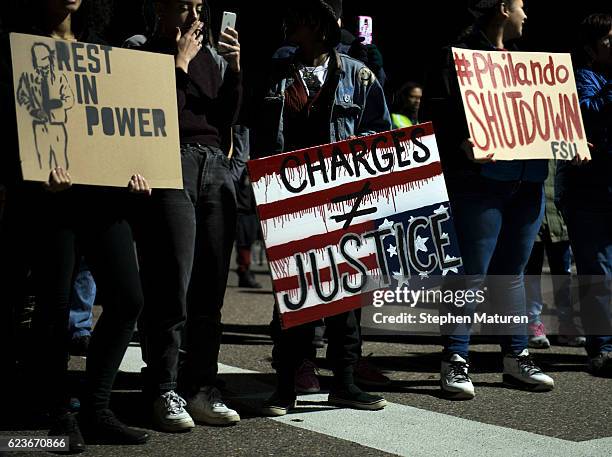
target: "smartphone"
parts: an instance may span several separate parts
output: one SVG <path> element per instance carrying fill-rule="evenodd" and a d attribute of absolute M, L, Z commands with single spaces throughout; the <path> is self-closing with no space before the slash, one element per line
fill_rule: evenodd
<path fill-rule="evenodd" d="M 358 37 L 363 38 L 362 43 L 366 45 L 372 44 L 373 37 L 372 26 L 372 18 L 368 16 L 358 16 Z"/>
<path fill-rule="evenodd" d="M 219 41 L 223 41 L 221 39 L 221 32 L 223 32 L 228 28 L 230 28 L 235 29 L 236 25 L 236 18 L 237 18 L 236 14 L 237 13 L 224 11 L 223 14 L 220 30 L 220 35 Z"/>

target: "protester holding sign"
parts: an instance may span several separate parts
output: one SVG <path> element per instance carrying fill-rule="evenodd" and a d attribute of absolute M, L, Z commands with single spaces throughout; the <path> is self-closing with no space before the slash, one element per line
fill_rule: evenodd
<path fill-rule="evenodd" d="M 144 359 L 148 366 L 146 383 L 153 397 L 153 420 L 156 427 L 167 432 L 185 431 L 194 427 L 194 422 L 216 425 L 238 423 L 240 415 L 225 405 L 216 386 L 218 357 L 221 337 L 221 315 L 236 227 L 236 199 L 228 152 L 232 125 L 236 122 L 241 100 L 240 46 L 236 30 L 229 28 L 221 32 L 218 48 L 213 47 L 208 6 L 203 0 L 157 0 L 155 4 L 157 19 L 155 32 L 140 49 L 148 51 L 169 54 L 175 57 L 178 110 L 184 190 L 165 190 L 156 192 L 140 222 L 143 226 L 137 237 L 145 295 L 144 325 L 145 343 Z M 179 376 L 178 367 L 182 332 L 185 327 L 187 357 Z M 182 396 L 177 394 L 177 382 Z"/>
<path fill-rule="evenodd" d="M 126 190 L 87 186 L 71 186 L 71 177 L 64 168 L 52 168 L 45 192 L 39 183 L 16 188 L 26 192 L 14 199 L 28 211 L 34 213 L 35 231 L 27 231 L 34 237 L 26 241 L 34 247 L 33 275 L 36 285 L 37 306 L 33 320 L 37 365 L 32 365 L 28 377 L 31 383 L 35 383 L 41 370 L 46 377 L 43 402 L 52 412 L 53 424 L 49 434 L 53 436 L 68 436 L 71 453 L 84 451 L 84 441 L 75 417 L 70 411 L 67 372 L 68 347 L 70 340 L 68 322 L 72 279 L 80 254 L 84 255 L 101 290 L 105 292 L 104 310 L 93 332 L 88 351 L 86 376 L 87 384 L 80 420 L 86 441 L 119 444 L 143 444 L 150 437 L 146 432 L 130 428 L 120 422 L 109 408 L 110 395 L 115 377 L 132 335 L 143 301 L 130 228 L 125 219 L 124 204 L 128 196 Z M 42 123 L 57 126 L 62 120 L 61 114 L 52 110 L 67 108 L 66 92 L 55 92 L 53 74 L 56 70 L 56 55 L 43 46 L 30 49 L 13 49 L 13 55 L 17 52 L 31 53 L 37 73 L 27 77 L 27 96 L 23 92 L 26 86 L 13 87 L 17 103 L 25 102 L 38 106 L 38 116 Z M 88 23 L 87 11 L 80 0 L 65 2 L 46 0 L 29 5 L 36 14 L 33 33 L 70 43 L 83 40 L 101 42 L 85 28 Z M 135 174 L 129 184 L 130 190 L 141 193 L 150 193 L 146 179 Z M 29 393 L 41 390 L 37 383 L 28 388 Z M 58 152 L 52 144 L 46 151 Z M 59 166 L 64 158 L 60 154 L 57 158 Z"/>
<path fill-rule="evenodd" d="M 593 145 L 591 163 L 578 166 L 574 163 L 560 163 L 557 168 L 558 198 L 566 221 L 577 268 L 580 291 L 581 316 L 587 340 L 586 345 L 590 372 L 597 376 L 612 377 L 612 313 L 611 309 L 612 285 L 612 16 L 608 13 L 589 15 L 582 23 L 580 29 L 580 48 L 576 56 L 579 66 L 576 73 L 577 86 L 580 103 L 590 141 Z"/>
<path fill-rule="evenodd" d="M 262 109 L 257 115 L 256 145 L 254 151 L 258 155 L 269 155 L 347 139 L 353 136 L 389 130 L 391 124 L 382 89 L 372 72 L 361 63 L 335 51 L 340 38 L 340 30 L 337 22 L 340 10 L 340 1 L 309 0 L 292 2 L 285 20 L 286 38 L 299 47 L 293 56 L 273 60 L 270 82 Z M 348 311 L 325 319 L 328 333 L 328 356 L 335 376 L 329 399 L 329 403 L 374 411 L 386 405 L 384 398 L 363 392 L 354 384 L 353 369 L 359 355 L 360 335 L 354 312 Z M 299 325 L 287 330 L 281 330 L 278 311 L 275 307 L 272 325 L 278 384 L 276 391 L 261 409 L 264 414 L 274 416 L 283 415 L 296 406 L 295 378 L 295 371 L 310 352 L 314 330 L 312 324 Z"/>
<path fill-rule="evenodd" d="M 543 217 L 543 183 L 547 174 L 547 161 L 534 160 L 495 162 L 495 149 L 483 160 L 474 160 L 472 141 L 467 127 L 452 53 L 447 49 L 438 87 L 433 87 L 429 93 L 444 167 L 453 215 L 466 275 L 462 288 L 481 290 L 488 274 L 490 296 L 505 313 L 526 316 L 526 309 L 523 273 Z M 506 43 L 521 36 L 525 16 L 523 0 L 475 0 L 470 3 L 478 19 L 454 46 L 460 48 L 492 51 L 506 49 Z M 470 325 L 443 327 L 444 347 L 441 369 L 441 385 L 443 393 L 455 398 L 474 398 L 474 388 L 468 373 L 469 359 Z M 501 341 L 504 364 L 504 382 L 531 390 L 551 390 L 555 383 L 535 365 L 528 352 L 527 330 L 523 324 L 514 327 L 505 329 L 512 335 L 503 336 Z M 475 310 L 467 304 L 465 308 L 451 307 L 448 312 L 470 314 Z"/>

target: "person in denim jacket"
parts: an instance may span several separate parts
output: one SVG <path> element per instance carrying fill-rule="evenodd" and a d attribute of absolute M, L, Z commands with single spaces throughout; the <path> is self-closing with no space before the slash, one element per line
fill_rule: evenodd
<path fill-rule="evenodd" d="M 335 48 L 340 39 L 340 29 L 337 22 L 341 12 L 341 1 L 308 0 L 292 3 L 285 18 L 285 32 L 289 41 L 297 45 L 295 53 L 272 61 L 271 78 L 263 99 L 263 107 L 258 110 L 253 152 L 258 156 L 275 154 L 348 139 L 352 137 L 390 130 L 392 127 L 382 88 L 373 73 L 363 63 L 337 52 Z M 360 390 L 354 383 L 353 369 L 359 357 L 360 343 L 359 327 L 354 312 L 350 311 L 325 319 L 328 332 L 328 357 L 335 378 L 328 398 L 331 404 L 369 410 L 382 409 L 387 403 L 382 397 L 368 394 Z M 314 334 L 314 323 L 306 324 L 282 331 L 276 309 L 270 326 L 274 344 L 274 356 L 278 385 L 276 392 L 266 401 L 262 409 L 263 414 L 273 416 L 284 415 L 296 405 L 295 371 L 308 356 Z"/>

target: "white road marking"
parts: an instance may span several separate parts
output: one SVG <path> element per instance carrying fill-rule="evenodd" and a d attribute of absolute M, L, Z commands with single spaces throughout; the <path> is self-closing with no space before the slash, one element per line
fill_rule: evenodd
<path fill-rule="evenodd" d="M 303 406 L 299 406 L 296 412 L 271 420 L 341 439 L 401 456 L 420 457 L 460 456 L 471 457 L 485 455 L 489 457 L 538 457 L 545 455 L 560 457 L 609 457 L 612 453 L 612 437 L 580 442 L 575 442 L 470 420 L 390 402 L 383 411 L 362 411 L 332 408 L 326 405 L 327 394 L 312 394 L 298 397 Z M 121 365 L 121 371 L 138 372 L 143 365 L 139 347 L 129 347 Z M 219 363 L 219 374 L 253 374 L 258 372 Z M 246 395 L 239 399 L 264 398 L 260 395 Z"/>

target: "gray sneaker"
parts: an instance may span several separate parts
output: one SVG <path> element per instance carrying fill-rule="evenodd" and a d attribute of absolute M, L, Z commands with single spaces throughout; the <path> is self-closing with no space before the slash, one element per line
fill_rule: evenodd
<path fill-rule="evenodd" d="M 227 407 L 222 400 L 219 390 L 215 387 L 211 386 L 207 386 L 194 396 L 187 399 L 187 410 L 196 422 L 211 425 L 227 425 L 234 424 L 240 421 L 240 416 L 236 411 Z"/>
<path fill-rule="evenodd" d="M 504 357 L 503 361 L 504 369 L 503 378 L 504 384 L 526 390 L 535 391 L 551 391 L 554 387 L 554 380 L 543 372 L 534 362 L 531 357 L 528 350 L 524 349 L 520 354 L 509 354 Z"/>
<path fill-rule="evenodd" d="M 170 391 L 163 394 L 156 399 L 153 405 L 153 422 L 155 427 L 160 430 L 166 432 L 182 432 L 192 430 L 195 426 L 193 419 L 185 409 L 186 401 L 173 391 Z"/>
<path fill-rule="evenodd" d="M 464 358 L 457 354 L 453 354 L 448 360 L 443 360 L 441 364 L 440 381 L 441 388 L 444 395 L 450 398 L 458 400 L 468 400 L 475 397 L 475 393 L 473 384 L 468 374 L 469 365 Z"/>

